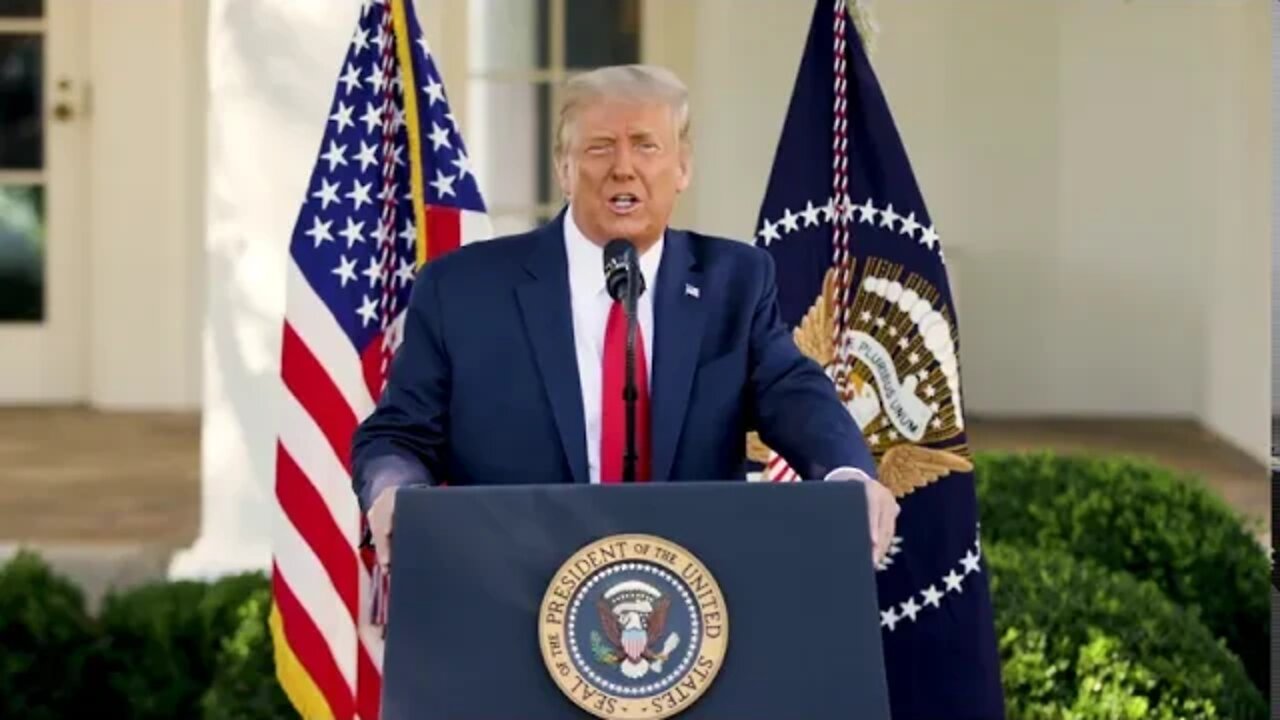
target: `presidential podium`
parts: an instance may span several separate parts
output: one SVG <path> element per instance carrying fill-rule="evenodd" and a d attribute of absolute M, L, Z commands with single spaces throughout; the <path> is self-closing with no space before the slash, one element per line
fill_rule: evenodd
<path fill-rule="evenodd" d="M 395 510 L 382 709 L 384 720 L 561 720 L 569 718 L 774 720 L 889 717 L 864 488 L 857 482 L 795 483 L 685 482 L 614 485 L 518 485 L 406 489 L 398 496 Z"/>

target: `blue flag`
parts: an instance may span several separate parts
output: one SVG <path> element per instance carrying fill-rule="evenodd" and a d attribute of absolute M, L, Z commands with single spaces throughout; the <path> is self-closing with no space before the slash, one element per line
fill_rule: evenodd
<path fill-rule="evenodd" d="M 925 205 L 885 99 L 844 1 L 818 0 L 758 221 L 756 240 L 776 261 L 781 311 L 800 348 L 826 368 L 876 457 L 880 480 L 894 491 L 902 508 L 890 554 L 877 570 L 881 626 L 894 720 L 1003 718 L 1004 705 L 986 565 L 982 558 L 972 458 L 966 435 L 960 379 L 959 334 L 939 234 Z M 778 481 L 796 479 L 784 461 L 753 436 L 749 445 L 766 478 Z"/>

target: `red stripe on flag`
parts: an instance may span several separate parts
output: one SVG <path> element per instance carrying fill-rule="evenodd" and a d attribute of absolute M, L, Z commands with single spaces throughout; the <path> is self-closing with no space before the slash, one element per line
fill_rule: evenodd
<path fill-rule="evenodd" d="M 325 697 L 336 720 L 352 720 L 355 710 L 352 694 L 339 669 L 322 634 L 293 593 L 281 575 L 278 567 L 273 567 L 273 586 L 274 598 L 280 612 L 283 631 L 293 652 L 316 686 Z"/>
<path fill-rule="evenodd" d="M 458 248 L 461 242 L 461 221 L 459 209 L 429 205 L 426 208 L 427 234 L 428 241 L 427 252 L 427 261 L 437 258 L 448 252 Z"/>
<path fill-rule="evenodd" d="M 283 445 L 277 443 L 277 474 L 276 495 L 285 514 L 323 566 L 340 598 L 347 607 L 353 620 L 357 619 L 359 598 L 359 578 L 356 552 L 337 523 L 322 497 Z"/>
<path fill-rule="evenodd" d="M 365 645 L 361 643 L 359 648 L 357 674 L 357 703 L 362 720 L 378 720 L 379 716 L 381 693 L 381 677 L 378 669 L 374 664 Z"/>
<path fill-rule="evenodd" d="M 318 361 L 290 323 L 286 322 L 283 331 L 282 356 L 282 377 L 284 383 L 294 395 L 307 413 L 314 419 L 345 468 L 350 472 L 350 443 L 358 423 L 353 411 L 335 385 L 326 370 Z"/>

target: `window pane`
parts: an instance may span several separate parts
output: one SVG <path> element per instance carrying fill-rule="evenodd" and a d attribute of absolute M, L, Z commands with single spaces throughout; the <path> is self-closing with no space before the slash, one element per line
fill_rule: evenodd
<path fill-rule="evenodd" d="M 37 186 L 0 186 L 0 321 L 37 321 L 43 319 L 44 273 L 44 188 Z"/>
<path fill-rule="evenodd" d="M 42 16 L 43 12 L 43 0 L 0 0 L 0 18 L 29 18 Z"/>
<path fill-rule="evenodd" d="M 39 169 L 43 162 L 42 101 L 41 96 L 42 74 L 42 37 L 38 35 L 0 35 L 0 169 Z"/>
<path fill-rule="evenodd" d="M 549 31 L 550 0 L 469 0 L 469 65 L 472 73 L 500 70 L 518 70 L 547 69 L 550 60 Z"/>
<path fill-rule="evenodd" d="M 566 65 L 571 68 L 592 68 L 605 65 L 634 63 L 640 60 L 640 0 L 566 0 L 565 43 Z"/>
<path fill-rule="evenodd" d="M 551 186 L 551 87 L 545 83 L 475 80 L 468 94 L 470 132 L 466 138 L 486 205 L 490 207 L 526 207 L 548 202 L 554 190 Z"/>

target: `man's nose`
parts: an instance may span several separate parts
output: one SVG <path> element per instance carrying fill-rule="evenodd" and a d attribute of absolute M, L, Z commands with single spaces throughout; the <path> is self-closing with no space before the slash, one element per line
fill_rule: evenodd
<path fill-rule="evenodd" d="M 635 174 L 634 166 L 632 161 L 630 149 L 624 145 L 619 145 L 618 149 L 614 156 L 614 161 L 611 171 L 615 179 L 622 180 L 633 178 Z"/>

